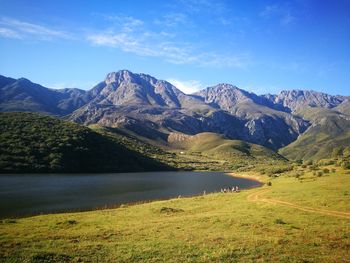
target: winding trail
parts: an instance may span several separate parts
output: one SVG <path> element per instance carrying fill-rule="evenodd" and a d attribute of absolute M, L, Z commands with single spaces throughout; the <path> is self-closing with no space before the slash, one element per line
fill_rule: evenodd
<path fill-rule="evenodd" d="M 262 196 L 270 191 L 269 189 L 262 189 L 264 190 L 257 191 L 252 193 L 247 196 L 247 200 L 251 202 L 262 202 L 275 205 L 280 205 L 297 209 L 303 211 L 309 212 L 312 213 L 316 213 L 325 215 L 350 219 L 350 212 L 342 212 L 338 211 L 315 208 L 307 206 L 303 206 L 284 201 L 276 199 L 269 199 L 262 197 Z"/>

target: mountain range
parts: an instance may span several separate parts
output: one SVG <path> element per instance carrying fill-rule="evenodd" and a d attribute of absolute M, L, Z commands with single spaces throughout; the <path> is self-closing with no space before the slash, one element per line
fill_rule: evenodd
<path fill-rule="evenodd" d="M 203 89 L 193 94 L 185 94 L 169 82 L 157 79 L 147 74 L 135 74 L 125 69 L 107 74 L 105 79 L 89 90 L 71 89 L 53 89 L 47 88 L 23 78 L 16 79 L 0 76 L 0 112 L 20 111 L 37 112 L 55 116 L 85 125 L 97 124 L 102 126 L 118 128 L 145 140 L 156 144 L 169 145 L 168 139 L 169 135 L 176 134 L 194 135 L 205 132 L 217 133 L 229 139 L 239 140 L 261 145 L 280 152 L 289 158 L 296 159 L 326 158 L 329 154 L 329 149 L 340 144 L 350 145 L 350 96 L 335 96 L 320 92 L 305 90 L 296 90 L 282 91 L 276 95 L 256 95 L 229 84 L 221 84 Z"/>

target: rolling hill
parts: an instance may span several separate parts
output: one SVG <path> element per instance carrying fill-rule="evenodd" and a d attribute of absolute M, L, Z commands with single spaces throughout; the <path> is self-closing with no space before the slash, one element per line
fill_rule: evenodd
<path fill-rule="evenodd" d="M 231 158 L 236 159 L 255 159 L 258 161 L 270 159 L 280 160 L 284 158 L 273 151 L 265 147 L 259 145 L 253 144 L 238 140 L 233 140 L 227 139 L 223 136 L 219 134 L 206 132 L 207 133 L 200 133 L 193 136 L 177 134 L 173 133 L 168 138 L 170 146 L 176 149 L 193 152 L 199 152 L 205 155 L 210 156 L 214 158 L 225 159 Z"/>

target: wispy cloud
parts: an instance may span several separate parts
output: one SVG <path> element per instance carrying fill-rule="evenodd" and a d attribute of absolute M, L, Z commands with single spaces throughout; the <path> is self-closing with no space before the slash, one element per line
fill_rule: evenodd
<path fill-rule="evenodd" d="M 192 13 L 198 13 L 204 11 L 211 12 L 209 13 L 216 14 L 221 14 L 227 11 L 228 7 L 221 1 L 201 0 L 178 0 L 179 4 L 185 7 L 185 11 Z"/>
<path fill-rule="evenodd" d="M 183 25 L 187 25 L 185 26 L 188 27 L 192 24 L 190 20 L 186 14 L 174 12 L 175 13 L 169 13 L 164 15 L 163 17 L 155 19 L 154 22 L 157 25 L 159 25 L 167 27 L 174 27 Z"/>
<path fill-rule="evenodd" d="M 291 7 L 288 5 L 283 5 L 275 4 L 273 5 L 269 5 L 265 6 L 263 10 L 259 13 L 260 17 L 267 19 L 276 18 L 278 19 L 281 25 L 288 25 L 296 21 L 296 17 L 293 13 Z"/>
<path fill-rule="evenodd" d="M 17 38 L 34 37 L 40 40 L 51 40 L 56 38 L 67 39 L 73 38 L 69 33 L 49 28 L 49 27 L 37 24 L 27 22 L 15 19 L 4 17 L 0 17 L 0 23 L 1 27 L 0 36 L 12 38 Z"/>
<path fill-rule="evenodd" d="M 0 27 L 0 37 L 8 38 L 12 38 L 19 39 L 21 38 L 20 34 L 13 30 L 6 28 Z"/>
<path fill-rule="evenodd" d="M 245 54 L 223 54 L 213 51 L 201 50 L 196 43 L 189 43 L 177 38 L 175 33 L 169 33 L 163 30 L 158 31 L 152 30 L 148 30 L 144 22 L 136 18 L 119 16 L 112 19 L 119 24 L 109 26 L 108 29 L 87 34 L 86 39 L 92 44 L 98 46 L 103 46 L 117 48 L 125 52 L 136 54 L 141 56 L 156 57 L 162 58 L 169 62 L 176 64 L 194 64 L 200 66 L 231 67 L 243 68 L 249 65 L 249 57 Z"/>
<path fill-rule="evenodd" d="M 186 94 L 191 94 L 204 88 L 204 86 L 200 81 L 196 80 L 187 80 L 185 81 L 174 78 L 170 78 L 166 80 L 169 82 Z"/>
<path fill-rule="evenodd" d="M 222 26 L 230 26 L 234 23 L 235 17 L 232 15 L 230 6 L 223 1 L 218 0 L 214 1 L 210 0 L 177 0 L 176 9 L 180 8 L 183 13 L 187 14 L 188 17 L 195 16 L 199 14 L 207 16 L 209 21 L 214 24 L 218 24 Z"/>

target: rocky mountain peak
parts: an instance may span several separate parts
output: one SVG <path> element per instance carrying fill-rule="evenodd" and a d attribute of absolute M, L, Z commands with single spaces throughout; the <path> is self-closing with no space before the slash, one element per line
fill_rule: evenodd
<path fill-rule="evenodd" d="M 116 83 L 118 84 L 124 81 L 131 82 L 135 77 L 133 73 L 127 70 L 120 70 L 120 71 L 108 73 L 105 79 L 105 83 L 108 85 L 112 83 Z"/>
<path fill-rule="evenodd" d="M 212 89 L 223 90 L 241 90 L 238 87 L 231 84 L 225 83 L 220 83 L 218 84 L 211 88 L 214 88 Z"/>
<path fill-rule="evenodd" d="M 252 94 L 240 89 L 233 85 L 224 83 L 222 83 L 215 86 L 209 87 L 205 89 L 198 92 L 194 93 L 194 95 L 201 98 L 204 102 L 209 104 L 216 105 L 222 109 L 230 111 L 234 108 L 236 104 L 248 100 L 252 100 Z"/>
<path fill-rule="evenodd" d="M 339 96 L 333 96 L 325 93 L 308 90 L 282 90 L 278 95 L 274 97 L 274 103 L 283 105 L 283 106 L 295 111 L 305 106 L 314 107 L 333 108 L 340 104 L 343 100 L 345 99 Z"/>

